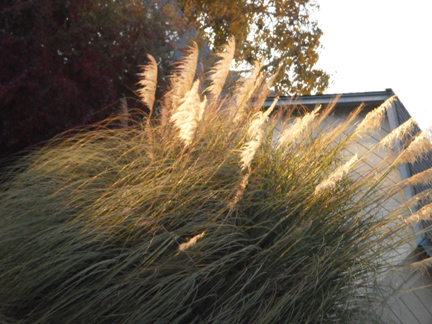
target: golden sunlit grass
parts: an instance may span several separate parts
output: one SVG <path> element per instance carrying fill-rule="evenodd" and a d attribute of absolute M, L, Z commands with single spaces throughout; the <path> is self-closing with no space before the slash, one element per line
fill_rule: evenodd
<path fill-rule="evenodd" d="M 173 74 L 171 89 L 160 103 L 153 103 L 156 79 L 153 59 L 142 75 L 140 95 L 143 102 L 153 109 L 153 119 L 122 106 L 122 114 L 94 128 L 63 140 L 57 139 L 39 151 L 32 153 L 15 165 L 12 179 L 1 184 L 0 196 L 0 316 L 21 323 L 354 323 L 377 322 L 376 309 L 383 300 L 378 292 L 380 275 L 391 270 L 384 257 L 411 238 L 400 236 L 412 220 L 405 222 L 381 208 L 380 203 L 404 188 L 402 183 L 390 190 L 382 185 L 390 171 L 400 163 L 419 157 L 427 147 L 420 134 L 394 162 L 358 176 L 354 172 L 370 152 L 354 158 L 344 159 L 347 146 L 360 136 L 366 136 L 378 126 L 388 103 L 371 115 L 372 125 L 362 122 L 359 131 L 343 136 L 350 123 L 343 123 L 333 129 L 326 129 L 323 125 L 331 107 L 318 109 L 293 123 L 286 124 L 279 137 L 273 134 L 282 114 L 261 111 L 268 85 L 266 77 L 257 70 L 247 79 L 242 81 L 225 98 L 221 95 L 235 44 L 231 41 L 211 72 L 208 90 L 203 89 L 194 76 L 198 56 L 196 45 Z M 355 110 L 349 119 L 353 120 L 360 110 Z M 403 129 L 399 129 L 396 137 L 403 137 Z"/>

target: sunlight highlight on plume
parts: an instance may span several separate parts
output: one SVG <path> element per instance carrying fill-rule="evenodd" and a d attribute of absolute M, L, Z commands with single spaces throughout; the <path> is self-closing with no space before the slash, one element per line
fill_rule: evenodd
<path fill-rule="evenodd" d="M 263 59 L 261 62 L 256 61 L 253 69 L 250 76 L 245 79 L 241 83 L 237 85 L 236 93 L 234 95 L 235 101 L 235 105 L 233 108 L 237 109 L 233 113 L 235 114 L 234 121 L 236 123 L 241 122 L 247 116 L 248 112 L 248 102 L 251 98 L 255 90 L 256 90 L 263 80 L 263 77 L 259 77 L 259 73 L 262 68 L 264 61 Z"/>
<path fill-rule="evenodd" d="M 199 86 L 199 80 L 197 80 L 190 91 L 186 93 L 185 97 L 180 101 L 180 105 L 171 117 L 169 121 L 173 122 L 179 131 L 179 136 L 184 142 L 185 146 L 189 146 L 193 140 L 198 126 L 199 120 L 202 115 L 206 101 L 200 102 L 200 96 L 198 92 Z"/>
<path fill-rule="evenodd" d="M 420 133 L 410 144 L 400 155 L 397 160 L 399 164 L 404 162 L 413 163 L 424 156 L 427 153 L 432 150 L 432 145 L 430 140 L 424 132 L 420 132 Z"/>
<path fill-rule="evenodd" d="M 220 60 L 211 68 L 210 73 L 211 73 L 209 78 L 211 81 L 211 85 L 206 90 L 211 94 L 215 101 L 216 101 L 219 96 L 221 92 L 230 69 L 231 63 L 234 57 L 235 51 L 235 40 L 233 36 L 224 47 L 225 51 L 217 54 L 219 56 Z"/>
<path fill-rule="evenodd" d="M 243 170 L 250 167 L 254 156 L 259 147 L 264 136 L 263 126 L 266 121 L 276 105 L 279 98 L 278 97 L 274 99 L 272 104 L 264 113 L 260 111 L 261 112 L 256 113 L 248 129 L 248 137 L 253 139 L 244 144 L 241 150 L 241 161 L 240 163 Z"/>
<path fill-rule="evenodd" d="M 379 145 L 384 146 L 386 146 L 390 148 L 394 148 L 398 141 L 400 141 L 410 133 L 413 129 L 416 124 L 416 123 L 413 118 L 410 118 L 410 119 L 391 132 L 385 137 L 380 141 Z"/>
<path fill-rule="evenodd" d="M 141 78 L 138 83 L 140 87 L 138 91 L 139 96 L 143 104 L 149 108 L 150 112 L 152 112 L 154 103 L 157 84 L 157 64 L 154 58 L 149 53 L 146 57 L 150 60 L 148 64 L 142 67 L 142 72 L 137 75 Z"/>
<path fill-rule="evenodd" d="M 311 113 L 307 113 L 304 117 L 295 119 L 294 123 L 286 127 L 281 134 L 279 138 L 278 145 L 280 147 L 285 147 L 290 145 L 294 143 L 309 127 L 314 120 L 318 113 L 321 108 L 321 106 L 316 107 Z"/>
<path fill-rule="evenodd" d="M 185 251 L 195 245 L 198 241 L 200 239 L 205 235 L 205 231 L 200 234 L 196 235 L 193 237 L 188 241 L 179 245 L 179 250 L 181 251 Z"/>
<path fill-rule="evenodd" d="M 374 132 L 378 130 L 381 124 L 383 119 L 385 118 L 385 114 L 388 108 L 391 107 L 392 103 L 396 100 L 396 96 L 392 96 L 377 108 L 367 114 L 366 116 L 358 126 L 355 131 L 354 136 L 360 138 Z"/>
<path fill-rule="evenodd" d="M 350 170 L 351 168 L 358 160 L 357 154 L 355 154 L 351 159 L 342 166 L 339 167 L 315 188 L 315 192 L 314 193 L 315 195 L 323 191 L 330 189 L 334 189 L 336 185 L 336 183 L 342 179 Z"/>
<path fill-rule="evenodd" d="M 404 220 L 407 224 L 412 225 L 419 223 L 420 221 L 427 220 L 431 220 L 432 210 L 432 203 L 423 207 L 418 211 L 416 213 L 409 217 L 404 219 Z"/>

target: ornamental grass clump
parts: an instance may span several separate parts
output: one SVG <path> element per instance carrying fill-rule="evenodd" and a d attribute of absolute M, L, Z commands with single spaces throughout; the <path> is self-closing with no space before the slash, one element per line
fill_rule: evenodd
<path fill-rule="evenodd" d="M 249 78 L 228 91 L 221 91 L 234 44 L 231 40 L 219 58 L 226 61 L 211 70 L 207 90 L 194 77 L 198 48 L 193 47 L 173 75 L 171 89 L 161 102 L 153 102 L 156 78 L 154 68 L 144 68 L 142 79 L 141 100 L 153 109 L 150 117 L 122 106 L 122 115 L 71 136 L 56 139 L 40 150 L 30 154 L 15 165 L 0 186 L 0 316 L 13 323 L 360 323 L 378 321 L 377 311 L 382 295 L 378 293 L 380 278 L 390 269 L 384 257 L 406 242 L 399 238 L 414 220 L 401 221 L 399 215 L 386 212 L 378 204 L 404 188 L 402 184 L 389 191 L 384 185 L 387 174 L 405 160 L 401 158 L 392 163 L 379 165 L 370 172 L 354 173 L 370 152 L 347 157 L 347 147 L 357 134 L 342 135 L 348 128 L 348 122 L 331 130 L 323 126 L 330 107 L 315 110 L 304 119 L 293 124 L 280 122 L 293 119 L 288 112 L 262 110 L 268 77 L 256 70 Z M 279 137 L 274 131 L 282 124 L 293 136 L 282 130 Z M 404 157 L 420 156 L 416 150 Z M 359 109 L 348 118 L 353 121 Z M 368 128 L 362 125 L 362 137 Z"/>

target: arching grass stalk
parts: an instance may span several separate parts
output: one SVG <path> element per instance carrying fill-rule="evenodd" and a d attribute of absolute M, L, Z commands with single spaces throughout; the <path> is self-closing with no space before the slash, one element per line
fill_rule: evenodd
<path fill-rule="evenodd" d="M 153 111 L 161 111 L 161 122 L 155 115 L 153 120 L 132 111 L 93 129 L 62 140 L 58 139 L 20 161 L 8 181 L 0 185 L 0 316 L 21 323 L 365 323 L 379 320 L 374 310 L 381 299 L 377 277 L 389 269 L 385 256 L 404 244 L 406 239 L 398 239 L 409 224 L 387 216 L 380 203 L 396 190 L 383 190 L 381 177 L 375 177 L 375 171 L 359 177 L 353 171 L 363 162 L 344 158 L 349 140 L 343 135 L 349 122 L 331 130 L 319 126 L 329 112 L 325 109 L 316 110 L 308 122 L 310 129 L 294 130 L 307 122 L 298 122 L 290 128 L 296 139 L 287 140 L 289 133 L 282 133 L 283 143 L 273 142 L 275 115 L 269 117 L 250 103 L 260 102 L 264 75 L 256 71 L 247 82 L 247 89 L 232 91 L 237 98 L 219 98 L 230 55 L 219 55 L 224 64 L 216 64 L 212 71 L 209 101 L 205 100 L 193 77 L 198 52 L 194 46 L 171 80 L 173 87 Z M 154 83 L 143 80 L 141 84 L 150 88 L 141 92 L 150 108 Z M 258 143 L 245 163 L 245 148 L 252 139 Z M 362 136 L 369 129 L 362 123 Z M 231 41 L 226 51 L 231 51 L 234 45 Z"/>

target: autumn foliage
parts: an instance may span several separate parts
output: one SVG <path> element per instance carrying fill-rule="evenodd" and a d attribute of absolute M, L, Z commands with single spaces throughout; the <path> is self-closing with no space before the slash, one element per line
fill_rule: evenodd
<path fill-rule="evenodd" d="M 305 95 L 323 93 L 329 85 L 329 75 L 317 66 L 323 33 L 318 24 L 313 18 L 312 14 L 319 9 L 317 1 L 311 0 L 257 0 L 253 1 L 239 0 L 178 0 L 177 2 L 183 11 L 186 18 L 195 26 L 197 30 L 208 43 L 216 48 L 226 43 L 230 37 L 234 36 L 238 44 L 235 57 L 238 68 L 247 65 L 251 66 L 256 57 L 266 57 L 264 70 L 273 74 L 278 71 L 275 81 L 274 88 L 278 94 L 291 95 Z"/>

